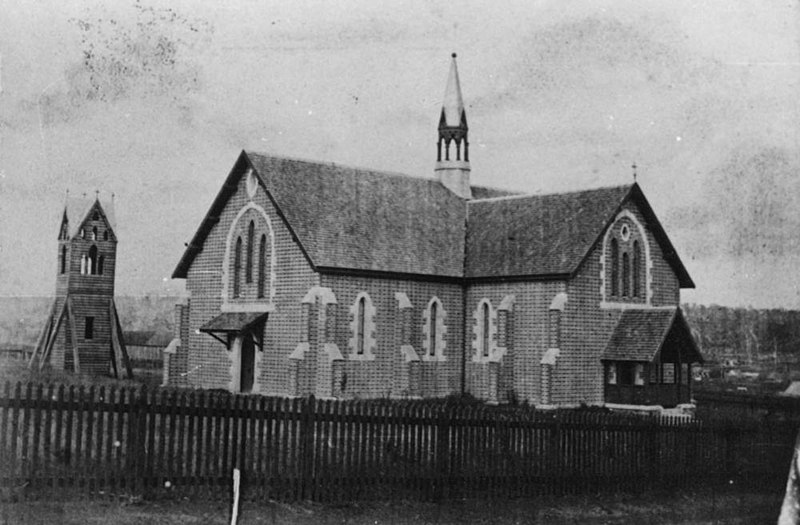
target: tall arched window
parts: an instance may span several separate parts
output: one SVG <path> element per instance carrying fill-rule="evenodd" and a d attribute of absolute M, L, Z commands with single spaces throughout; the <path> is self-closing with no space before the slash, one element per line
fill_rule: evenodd
<path fill-rule="evenodd" d="M 640 281 L 641 275 L 641 257 L 640 246 L 638 241 L 634 241 L 633 246 L 633 297 L 639 298 L 641 291 L 641 285 Z"/>
<path fill-rule="evenodd" d="M 615 238 L 611 240 L 611 295 L 616 297 L 619 293 L 619 249 L 617 240 Z"/>
<path fill-rule="evenodd" d="M 109 237 L 108 230 L 105 230 L 103 233 L 103 239 L 104 241 L 108 241 Z"/>
<path fill-rule="evenodd" d="M 238 237 L 236 242 L 234 258 L 233 292 L 233 297 L 237 299 L 240 295 L 241 260 L 242 254 L 241 255 L 242 247 L 242 241 L 241 237 Z"/>
<path fill-rule="evenodd" d="M 97 240 L 98 232 L 98 230 L 96 226 L 95 225 L 92 229 L 91 241 L 92 240 Z"/>
<path fill-rule="evenodd" d="M 87 258 L 85 253 L 81 257 L 81 264 L 80 273 L 84 276 L 87 272 L 87 266 L 86 268 Z"/>
<path fill-rule="evenodd" d="M 484 303 L 481 310 L 482 328 L 482 353 L 484 357 L 488 357 L 490 353 L 490 342 L 489 338 L 490 326 L 490 311 L 488 303 Z"/>
<path fill-rule="evenodd" d="M 103 275 L 104 267 L 104 261 L 105 257 L 101 255 L 98 259 L 97 270 L 97 274 L 99 275 Z"/>
<path fill-rule="evenodd" d="M 627 251 L 623 253 L 622 260 L 622 296 L 626 298 L 629 294 L 630 286 L 630 266 L 629 255 Z"/>
<path fill-rule="evenodd" d="M 246 260 L 245 277 L 246 283 L 248 284 L 252 283 L 253 271 L 252 267 L 253 265 L 254 223 L 252 220 L 249 224 L 247 234 Z"/>
<path fill-rule="evenodd" d="M 88 269 L 87 273 L 93 275 L 97 274 L 97 247 L 94 245 L 92 245 L 89 250 L 88 263 Z"/>
<path fill-rule="evenodd" d="M 66 270 L 67 256 L 67 250 L 66 245 L 62 245 L 61 256 L 61 269 L 60 274 L 64 274 Z"/>
<path fill-rule="evenodd" d="M 364 297 L 361 297 L 358 302 L 357 309 L 357 321 L 356 348 L 357 354 L 364 354 L 365 344 L 365 327 L 366 305 L 366 301 Z"/>
<path fill-rule="evenodd" d="M 266 235 L 262 234 L 259 246 L 258 269 L 258 275 L 257 290 L 258 298 L 263 298 L 265 294 L 266 266 Z"/>
<path fill-rule="evenodd" d="M 438 307 L 438 303 L 434 301 L 430 306 L 429 329 L 429 345 L 428 350 L 430 356 L 436 356 L 436 331 L 437 321 Z"/>

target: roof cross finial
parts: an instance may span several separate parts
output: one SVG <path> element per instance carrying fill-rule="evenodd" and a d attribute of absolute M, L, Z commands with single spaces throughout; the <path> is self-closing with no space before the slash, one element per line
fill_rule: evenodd
<path fill-rule="evenodd" d="M 632 165 L 634 183 L 637 179 L 637 166 L 635 160 Z"/>

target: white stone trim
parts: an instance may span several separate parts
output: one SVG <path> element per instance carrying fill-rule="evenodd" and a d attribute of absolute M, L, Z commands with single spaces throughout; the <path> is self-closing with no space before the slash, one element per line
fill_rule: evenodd
<path fill-rule="evenodd" d="M 300 360 L 304 360 L 305 353 L 307 353 L 310 349 L 310 342 L 300 342 L 295 348 L 293 352 L 289 355 L 289 359 Z"/>
<path fill-rule="evenodd" d="M 225 252 L 222 264 L 222 281 L 221 291 L 222 305 L 221 310 L 224 312 L 242 310 L 231 310 L 225 308 L 232 308 L 233 303 L 229 293 L 230 269 L 234 263 L 231 257 L 232 244 L 234 239 L 234 234 L 239 221 L 244 214 L 251 209 L 257 211 L 264 219 L 267 225 L 270 248 L 270 268 L 268 301 L 261 301 L 265 304 L 274 304 L 276 289 L 277 263 L 276 259 L 277 255 L 275 247 L 275 236 L 271 221 L 265 209 L 256 203 L 251 201 L 241 208 L 232 222 L 227 233 Z M 263 304 L 258 304 L 259 309 L 263 307 Z M 244 304 L 237 300 L 236 303 Z"/>
<path fill-rule="evenodd" d="M 402 310 L 408 308 L 412 308 L 412 304 L 409 299 L 407 295 L 403 292 L 395 292 L 395 298 L 398 302 L 398 309 Z"/>
<path fill-rule="evenodd" d="M 516 299 L 514 294 L 510 294 L 503 297 L 501 302 L 497 309 L 498 311 L 503 310 L 508 311 L 512 310 Z"/>
<path fill-rule="evenodd" d="M 560 348 L 549 348 L 543 355 L 539 363 L 543 365 L 548 365 L 555 366 L 558 358 L 560 354 Z"/>
<path fill-rule="evenodd" d="M 600 286 L 601 308 L 610 308 L 612 304 L 635 304 L 640 308 L 651 305 L 653 296 L 652 283 L 652 270 L 653 264 L 650 249 L 650 243 L 644 227 L 638 219 L 630 210 L 624 209 L 619 212 L 610 226 L 607 228 L 602 241 L 602 250 L 600 262 Z M 626 303 L 610 301 L 607 300 L 606 272 L 606 262 L 608 258 L 608 250 L 609 238 L 614 227 L 622 218 L 627 218 L 636 226 L 644 245 L 645 259 L 645 303 Z"/>
<path fill-rule="evenodd" d="M 400 348 L 401 354 L 406 362 L 420 361 L 420 359 L 416 352 L 411 345 L 401 345 Z"/>
<path fill-rule="evenodd" d="M 224 313 L 241 312 L 262 312 L 270 313 L 275 311 L 274 303 L 258 302 L 254 303 L 223 303 L 221 306 L 220 311 Z"/>
<path fill-rule="evenodd" d="M 472 362 L 477 363 L 490 362 L 497 349 L 497 312 L 492 306 L 491 302 L 486 298 L 482 298 L 478 303 L 473 313 L 473 337 L 471 343 L 473 351 Z M 489 316 L 488 351 L 486 356 L 483 351 L 482 344 L 484 337 L 482 312 L 485 304 L 489 309 Z"/>
<path fill-rule="evenodd" d="M 323 351 L 330 361 L 335 361 L 344 359 L 336 343 L 327 342 L 323 344 Z"/>
<path fill-rule="evenodd" d="M 316 298 L 320 298 L 323 305 L 332 304 L 338 304 L 334 293 L 329 287 L 313 286 L 307 292 L 301 301 L 301 303 L 315 303 Z"/>
<path fill-rule="evenodd" d="M 549 310 L 555 310 L 563 312 L 565 308 L 568 297 L 566 292 L 558 292 L 554 297 L 550 305 Z"/>
<path fill-rule="evenodd" d="M 231 375 L 228 386 L 228 390 L 232 392 L 240 392 L 241 366 L 241 356 L 242 336 L 240 335 L 234 338 L 227 356 L 230 362 L 230 366 L 229 368 Z"/>
<path fill-rule="evenodd" d="M 676 305 L 656 306 L 647 304 L 639 303 L 614 302 L 610 301 L 603 301 L 599 304 L 601 309 L 628 310 L 672 310 L 678 307 Z"/>
<path fill-rule="evenodd" d="M 367 292 L 360 292 L 356 297 L 349 310 L 351 315 L 350 329 L 352 337 L 348 341 L 348 346 L 350 350 L 349 359 L 357 361 L 370 361 L 375 360 L 374 350 L 375 352 L 377 345 L 375 337 L 375 322 L 376 308 L 374 307 L 370 297 Z M 361 299 L 364 299 L 364 352 L 360 355 L 357 350 L 358 336 L 358 306 Z"/>
<path fill-rule="evenodd" d="M 447 314 L 440 299 L 434 296 L 428 303 L 422 314 L 423 320 L 423 335 L 422 348 L 423 350 L 422 361 L 427 361 L 442 362 L 446 360 L 445 356 L 447 325 L 446 327 L 445 321 Z M 430 313 L 432 304 L 437 304 L 437 314 L 436 321 L 434 341 L 435 348 L 432 356 L 430 349 Z"/>
<path fill-rule="evenodd" d="M 172 339 L 168 345 L 161 351 L 167 354 L 176 354 L 178 349 L 181 345 L 181 339 L 176 337 Z"/>

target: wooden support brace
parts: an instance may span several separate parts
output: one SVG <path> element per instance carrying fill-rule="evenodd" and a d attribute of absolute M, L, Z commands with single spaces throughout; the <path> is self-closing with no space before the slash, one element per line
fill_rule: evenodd
<path fill-rule="evenodd" d="M 72 335 L 74 373 L 80 373 L 80 365 L 79 350 L 77 342 L 77 327 L 74 313 L 75 311 L 72 304 L 72 298 L 67 298 L 67 312 L 66 314 L 69 319 Z"/>

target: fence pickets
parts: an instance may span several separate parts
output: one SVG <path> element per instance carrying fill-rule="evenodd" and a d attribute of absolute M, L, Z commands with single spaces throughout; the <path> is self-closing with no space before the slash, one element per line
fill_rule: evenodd
<path fill-rule="evenodd" d="M 336 501 L 366 498 L 412 498 L 435 499 L 477 496 L 519 496 L 543 493 L 579 493 L 604 490 L 636 490 L 690 485 L 725 480 L 763 480 L 772 476 L 779 487 L 793 452 L 794 428 L 771 425 L 767 436 L 760 427 L 721 425 L 668 417 L 641 418 L 595 411 L 558 412 L 519 408 L 436 404 L 429 402 L 350 401 L 270 398 L 201 391 L 148 390 L 105 386 L 80 387 L 5 383 L 0 400 L 0 479 L 5 490 L 74 489 L 85 492 L 154 495 L 174 493 L 226 498 L 233 467 L 241 469 L 244 497 Z M 756 455 L 760 463 L 741 460 Z"/>

